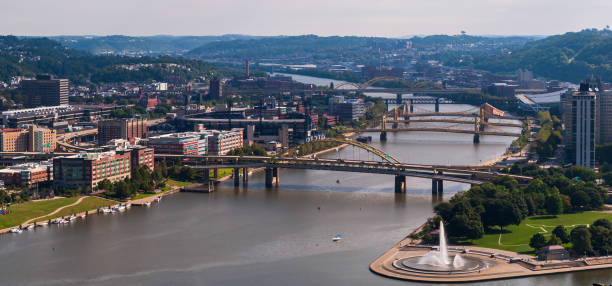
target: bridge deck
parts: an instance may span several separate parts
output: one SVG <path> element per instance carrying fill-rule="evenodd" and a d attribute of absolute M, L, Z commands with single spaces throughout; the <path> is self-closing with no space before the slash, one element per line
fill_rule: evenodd
<path fill-rule="evenodd" d="M 320 159 L 300 158 L 274 158 L 259 156 L 189 156 L 156 154 L 156 158 L 181 158 L 185 159 L 184 163 L 195 168 L 215 169 L 218 168 L 256 168 L 260 167 L 306 169 L 325 170 L 394 175 L 400 175 L 431 179 L 436 179 L 473 184 L 480 184 L 505 175 L 494 172 L 490 172 L 478 170 L 456 169 L 451 167 L 411 164 L 396 164 L 384 162 L 345 160 Z M 532 178 L 523 176 L 512 176 L 521 181 L 528 181 Z"/>

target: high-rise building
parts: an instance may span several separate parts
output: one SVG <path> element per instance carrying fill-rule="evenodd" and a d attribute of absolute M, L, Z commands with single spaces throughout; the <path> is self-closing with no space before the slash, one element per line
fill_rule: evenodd
<path fill-rule="evenodd" d="M 210 99 L 215 100 L 221 99 L 222 97 L 222 81 L 218 78 L 214 78 L 210 80 L 209 91 L 209 95 Z"/>
<path fill-rule="evenodd" d="M 250 77 L 250 68 L 249 66 L 250 64 L 248 60 L 246 60 L 245 63 L 245 75 L 247 79 Z"/>
<path fill-rule="evenodd" d="M 26 98 L 26 107 L 52 106 L 68 105 L 68 89 L 69 83 L 67 79 L 55 79 L 48 75 L 38 75 L 35 80 L 25 80 L 21 81 L 21 88 Z"/>
<path fill-rule="evenodd" d="M 598 132 L 599 130 L 599 137 L 598 144 L 603 144 L 612 143 L 612 90 L 607 90 L 598 93 L 597 97 L 598 103 L 598 117 L 597 121 L 599 124 Z"/>
<path fill-rule="evenodd" d="M 595 146 L 598 141 L 598 126 L 597 122 L 598 104 L 596 92 L 589 88 L 589 83 L 581 83 L 579 90 L 571 90 L 564 94 L 564 119 L 566 127 L 565 133 L 567 138 L 569 159 L 570 157 L 575 165 L 579 165 L 587 167 L 591 169 L 595 167 Z"/>
<path fill-rule="evenodd" d="M 131 118 L 129 119 L 117 119 L 100 121 L 98 124 L 98 143 L 100 146 L 104 145 L 109 141 L 113 139 L 124 139 L 132 141 L 136 138 L 147 138 L 147 119 Z"/>

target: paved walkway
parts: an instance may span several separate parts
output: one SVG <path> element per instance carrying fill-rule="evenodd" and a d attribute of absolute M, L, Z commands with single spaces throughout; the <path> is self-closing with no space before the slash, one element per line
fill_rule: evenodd
<path fill-rule="evenodd" d="M 71 204 L 60 207 L 52 212 L 45 215 L 40 216 L 26 221 L 27 222 L 25 222 L 21 224 L 26 225 L 38 219 L 49 216 L 53 215 L 68 207 L 71 207 L 79 204 L 87 197 L 81 197 L 75 202 Z"/>

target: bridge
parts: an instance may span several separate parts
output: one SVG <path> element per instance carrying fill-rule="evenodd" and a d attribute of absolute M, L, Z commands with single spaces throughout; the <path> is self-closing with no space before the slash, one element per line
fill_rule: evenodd
<path fill-rule="evenodd" d="M 234 186 L 240 186 L 240 169 L 247 175 L 249 168 L 265 168 L 266 176 L 265 181 L 266 187 L 272 187 L 274 183 L 278 186 L 279 182 L 279 168 L 324 170 L 393 175 L 395 179 L 395 193 L 406 193 L 406 176 L 432 179 L 432 194 L 440 196 L 443 192 L 443 180 L 476 185 L 488 182 L 505 175 L 494 171 L 486 170 L 477 167 L 409 164 L 401 162 L 385 152 L 373 146 L 350 139 L 329 138 L 322 140 L 344 144 L 348 144 L 364 150 L 379 157 L 381 161 L 364 160 L 324 159 L 313 156 L 301 157 L 232 156 L 185 155 L 163 154 L 155 154 L 155 160 L 176 159 L 181 159 L 183 164 L 199 169 L 211 169 L 215 171 L 221 168 L 232 168 L 234 172 Z M 0 152 L 0 157 L 9 156 L 27 156 L 36 157 L 63 156 L 77 154 L 72 152 L 57 152 L 53 153 L 31 152 Z M 510 175 L 520 183 L 527 183 L 533 178 L 525 176 Z M 214 182 L 210 181 L 209 172 L 204 172 L 204 180 L 209 184 L 209 188 L 214 188 Z M 248 176 L 242 176 L 244 183 L 248 182 Z"/>
<path fill-rule="evenodd" d="M 425 165 L 371 161 L 348 160 L 338 159 L 274 157 L 256 156 L 220 156 L 155 154 L 155 160 L 181 158 L 182 163 L 197 169 L 207 169 L 232 168 L 234 172 L 234 186 L 240 186 L 240 170 L 243 169 L 243 174 L 247 174 L 249 168 L 265 168 L 265 187 L 279 186 L 279 168 L 321 170 L 393 175 L 395 179 L 395 193 L 406 193 L 406 177 L 426 178 L 432 180 L 432 194 L 438 195 L 443 193 L 443 181 L 450 181 L 475 185 L 485 183 L 506 175 L 501 173 L 478 170 L 462 169 L 445 166 Z M 521 183 L 527 183 L 533 178 L 525 176 L 509 175 Z M 209 182 L 208 172 L 204 172 L 204 180 Z M 243 176 L 243 180 L 246 184 L 247 176 Z"/>
<path fill-rule="evenodd" d="M 489 122 L 489 118 L 510 119 L 518 119 L 519 117 L 508 115 L 503 111 L 498 109 L 487 103 L 480 106 L 478 112 L 450 112 L 446 113 L 438 112 L 434 112 L 414 113 L 414 105 L 409 102 L 407 102 L 402 105 L 393 109 L 382 115 L 380 128 L 374 128 L 348 129 L 347 132 L 380 132 L 380 141 L 386 141 L 387 137 L 387 132 L 414 131 L 459 133 L 466 134 L 473 134 L 473 143 L 480 143 L 480 135 L 510 136 L 517 137 L 522 135 L 522 133 L 503 131 L 505 130 L 485 130 L 485 125 L 491 128 L 500 127 L 522 127 L 522 124 L 506 122 Z M 470 130 L 466 129 L 452 129 L 453 126 L 437 127 L 400 127 L 398 123 L 403 123 L 408 125 L 412 122 L 433 122 L 454 123 L 455 125 L 466 124 L 473 124 L 474 128 Z M 444 116 L 467 117 L 475 118 L 472 120 L 467 120 L 443 118 L 413 119 L 411 117 L 426 117 L 428 116 Z M 388 122 L 392 124 L 391 128 L 387 127 Z M 387 119 L 390 115 L 394 119 Z"/>

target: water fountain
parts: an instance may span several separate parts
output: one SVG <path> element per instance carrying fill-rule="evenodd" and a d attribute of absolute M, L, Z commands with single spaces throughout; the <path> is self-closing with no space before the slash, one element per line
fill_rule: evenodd
<path fill-rule="evenodd" d="M 407 258 L 396 261 L 394 264 L 397 268 L 413 272 L 426 273 L 467 273 L 479 271 L 490 266 L 489 262 L 468 256 L 462 256 L 458 254 L 451 257 L 448 253 L 448 249 L 443 221 L 440 221 L 439 240 L 439 248 L 430 251 L 424 255 Z"/>

